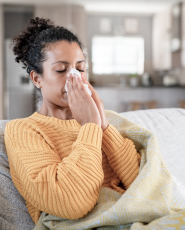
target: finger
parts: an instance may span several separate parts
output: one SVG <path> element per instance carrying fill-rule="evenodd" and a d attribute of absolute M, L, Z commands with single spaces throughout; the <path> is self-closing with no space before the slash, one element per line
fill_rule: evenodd
<path fill-rule="evenodd" d="M 86 73 L 81 72 L 83 73 L 81 73 L 82 82 L 86 84 L 88 83 Z"/>
<path fill-rule="evenodd" d="M 78 100 L 82 99 L 81 89 L 82 91 L 83 89 L 82 90 L 80 86 L 79 87 L 79 82 L 77 81 L 81 81 L 81 79 L 78 75 L 74 74 L 73 81 L 73 89 L 75 94 L 78 99 Z"/>
<path fill-rule="evenodd" d="M 90 83 L 86 80 L 86 76 L 84 74 L 83 72 L 81 76 L 82 80 L 83 83 L 88 85 L 88 87 L 90 90 L 92 94 L 91 96 L 94 97 L 99 98 L 99 96 L 95 90 Z"/>
<path fill-rule="evenodd" d="M 71 76 L 67 79 L 68 81 L 67 86 L 68 96 L 68 100 L 69 104 L 72 104 L 75 100 L 76 102 L 76 95 L 74 91 L 73 82 L 74 81 L 72 76 Z"/>
<path fill-rule="evenodd" d="M 92 93 L 92 97 L 94 100 L 95 101 L 100 101 L 98 100 L 102 101 L 101 100 L 98 94 L 92 85 L 88 82 L 85 84 L 88 84 L 88 86 Z"/>
<path fill-rule="evenodd" d="M 95 90 L 92 86 L 86 79 L 86 77 L 84 73 L 81 74 L 82 81 L 84 84 L 88 84 L 89 89 L 91 90 L 91 88 L 93 92 Z"/>
<path fill-rule="evenodd" d="M 84 98 L 90 97 L 89 96 L 89 95 L 83 83 L 81 78 L 76 75 L 75 76 L 74 82 L 76 83 L 76 88 L 75 86 L 76 91 L 76 95 L 77 93 L 80 97 L 80 95 Z"/>

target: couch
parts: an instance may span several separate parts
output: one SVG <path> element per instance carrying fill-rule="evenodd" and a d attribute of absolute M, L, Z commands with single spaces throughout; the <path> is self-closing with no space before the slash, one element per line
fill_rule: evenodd
<path fill-rule="evenodd" d="M 162 155 L 165 162 L 171 172 L 182 191 L 185 194 L 185 126 L 185 109 L 173 109 L 162 109 L 142 110 L 131 112 L 127 112 L 121 113 L 121 115 L 132 121 L 153 132 L 157 136 Z M 1 120 L 0 123 L 0 230 L 29 230 L 34 228 L 34 224 L 29 215 L 23 198 L 20 195 L 12 182 L 10 173 L 9 168 L 8 160 L 4 143 L 4 131 L 7 121 L 8 120 Z"/>

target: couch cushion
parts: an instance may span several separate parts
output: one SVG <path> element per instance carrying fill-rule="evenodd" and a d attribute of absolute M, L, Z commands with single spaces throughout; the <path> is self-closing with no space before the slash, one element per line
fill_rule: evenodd
<path fill-rule="evenodd" d="M 9 121 L 0 121 L 0 229 L 3 230 L 29 230 L 33 229 L 34 225 L 34 224 L 27 210 L 24 200 L 15 187 L 11 179 L 7 155 L 6 152 L 4 142 L 4 131 L 6 124 Z"/>
<path fill-rule="evenodd" d="M 175 109 L 162 109 L 142 110 L 122 113 L 123 116 L 147 129 L 151 131 L 156 135 L 158 140 L 161 153 L 166 164 L 174 177 L 185 186 L 185 128 L 185 109 Z"/>

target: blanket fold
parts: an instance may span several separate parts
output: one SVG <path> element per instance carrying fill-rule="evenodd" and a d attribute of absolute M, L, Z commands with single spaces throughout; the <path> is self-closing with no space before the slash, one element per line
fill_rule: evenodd
<path fill-rule="evenodd" d="M 108 188 L 101 188 L 101 189 L 98 201 L 94 208 L 85 216 L 77 220 L 68 220 L 43 213 L 41 214 L 40 218 L 33 230 L 62 229 L 69 230 L 70 229 L 99 229 L 97 230 L 110 229 L 168 229 L 164 226 L 170 227 L 170 224 L 174 225 L 174 223 L 179 224 L 178 227 L 185 227 L 185 201 L 185 194 L 182 193 L 162 158 L 158 144 L 155 135 L 149 131 L 128 120 L 119 114 L 108 110 L 106 113 L 109 122 L 117 128 L 121 134 L 133 140 L 137 150 L 141 155 L 140 173 L 136 179 L 129 188 L 123 195 Z M 172 221 L 174 216 L 175 222 Z"/>

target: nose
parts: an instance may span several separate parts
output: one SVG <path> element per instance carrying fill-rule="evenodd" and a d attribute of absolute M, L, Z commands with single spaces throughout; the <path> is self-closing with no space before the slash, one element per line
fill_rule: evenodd
<path fill-rule="evenodd" d="M 70 72 L 72 69 L 76 69 L 75 65 L 72 65 L 68 68 L 66 76 L 69 77 L 70 73 Z"/>
<path fill-rule="evenodd" d="M 68 78 L 70 74 L 71 68 L 68 68 L 66 74 L 65 75 L 65 79 L 67 79 Z"/>

